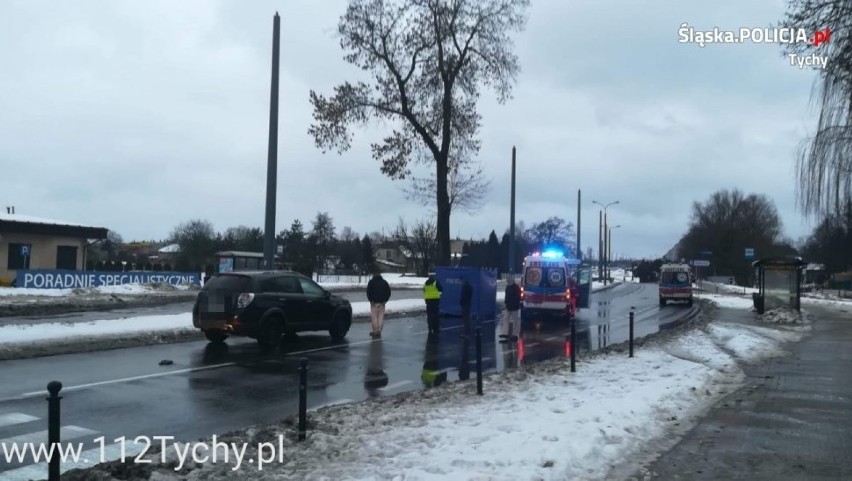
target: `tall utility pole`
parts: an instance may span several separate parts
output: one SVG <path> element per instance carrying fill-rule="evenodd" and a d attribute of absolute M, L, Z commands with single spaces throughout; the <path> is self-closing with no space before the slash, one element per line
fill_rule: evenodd
<path fill-rule="evenodd" d="M 604 238 L 603 242 L 604 246 L 603 271 L 604 275 L 603 280 L 604 285 L 607 285 L 608 273 L 609 254 L 608 249 L 608 234 L 607 213 L 605 208 L 604 211 L 604 233 L 603 231 Z"/>
<path fill-rule="evenodd" d="M 599 238 L 598 261 L 598 275 L 599 279 L 603 278 L 602 264 L 603 254 L 602 231 L 603 233 L 603 210 L 599 210 Z"/>
<path fill-rule="evenodd" d="M 607 222 L 607 210 L 609 206 L 621 203 L 617 200 L 605 205 L 593 200 L 592 203 L 603 207 L 602 215 L 603 217 L 602 223 L 603 231 L 603 238 L 600 251 L 603 252 L 602 259 L 599 260 L 599 267 L 605 286 L 607 283 L 607 274 L 608 270 L 606 268 L 608 261 L 607 244 L 607 231 L 608 227 Z"/>
<path fill-rule="evenodd" d="M 582 190 L 578 189 L 577 212 L 577 243 L 576 241 L 577 257 L 578 259 L 582 260 L 581 239 L 581 191 Z"/>
<path fill-rule="evenodd" d="M 275 228 L 276 206 L 277 178 L 278 117 L 279 68 L 280 18 L 276 11 L 273 24 L 272 67 L 270 106 L 269 133 L 267 180 L 265 227 L 264 234 L 264 260 L 266 269 L 271 270 L 275 268 L 274 260 L 275 250 Z"/>
<path fill-rule="evenodd" d="M 509 275 L 513 275 L 514 273 L 515 228 L 515 191 L 516 169 L 516 149 L 513 145 L 512 152 L 511 185 L 510 214 L 510 234 L 508 268 Z"/>

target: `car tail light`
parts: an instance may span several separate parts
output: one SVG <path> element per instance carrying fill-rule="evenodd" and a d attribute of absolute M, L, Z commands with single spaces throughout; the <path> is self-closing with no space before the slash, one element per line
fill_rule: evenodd
<path fill-rule="evenodd" d="M 565 292 L 566 300 L 566 301 L 570 301 L 571 297 L 571 292 L 570 288 L 568 289 L 566 289 L 566 294 Z"/>
<path fill-rule="evenodd" d="M 520 289 L 520 300 L 524 300 L 525 296 L 524 288 L 522 286 Z"/>
<path fill-rule="evenodd" d="M 245 308 L 251 303 L 255 296 L 253 293 L 243 293 L 238 296 L 237 302 L 237 308 Z"/>

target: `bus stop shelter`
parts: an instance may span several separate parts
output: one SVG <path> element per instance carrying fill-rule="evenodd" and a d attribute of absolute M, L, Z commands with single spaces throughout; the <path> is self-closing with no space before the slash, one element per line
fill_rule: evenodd
<path fill-rule="evenodd" d="M 237 271 L 260 270 L 264 270 L 264 254 L 259 252 L 231 251 L 220 251 L 215 254 L 216 261 L 217 273 Z M 275 256 L 276 265 L 279 257 Z"/>
<path fill-rule="evenodd" d="M 751 264 L 757 270 L 758 286 L 759 292 L 752 294 L 755 308 L 759 314 L 763 314 L 767 309 L 786 307 L 799 311 L 801 304 L 801 287 L 805 263 L 800 257 L 776 257 L 757 260 Z"/>

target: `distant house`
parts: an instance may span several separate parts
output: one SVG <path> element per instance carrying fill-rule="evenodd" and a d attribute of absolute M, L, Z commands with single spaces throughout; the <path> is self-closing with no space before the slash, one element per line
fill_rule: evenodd
<path fill-rule="evenodd" d="M 399 241 L 386 241 L 377 245 L 374 250 L 376 264 L 380 271 L 385 272 L 403 273 L 412 271 L 414 270 L 413 261 L 411 254 Z"/>
<path fill-rule="evenodd" d="M 804 274 L 804 284 L 816 284 L 818 285 L 823 284 L 828 281 L 830 277 L 823 264 L 810 263 L 806 265 Z"/>
<path fill-rule="evenodd" d="M 107 228 L 90 226 L 79 223 L 15 214 L 11 207 L 4 213 L 0 213 L 0 283 L 9 284 L 15 279 L 18 270 L 41 269 L 83 270 L 86 263 L 87 249 L 93 241 L 107 239 Z"/>

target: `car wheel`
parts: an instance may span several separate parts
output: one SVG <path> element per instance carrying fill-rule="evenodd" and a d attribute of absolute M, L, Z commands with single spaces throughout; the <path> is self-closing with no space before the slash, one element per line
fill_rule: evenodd
<path fill-rule="evenodd" d="M 351 316 L 345 311 L 338 311 L 334 316 L 329 331 L 332 338 L 337 341 L 344 339 L 350 328 L 351 324 Z"/>
<path fill-rule="evenodd" d="M 273 348 L 277 347 L 281 344 L 282 337 L 285 331 L 283 319 L 277 316 L 273 316 L 265 320 L 257 339 L 258 344 L 264 347 Z"/>
<path fill-rule="evenodd" d="M 219 343 L 223 342 L 228 338 L 227 334 L 220 330 L 205 330 L 204 333 L 208 340 L 215 343 Z"/>

